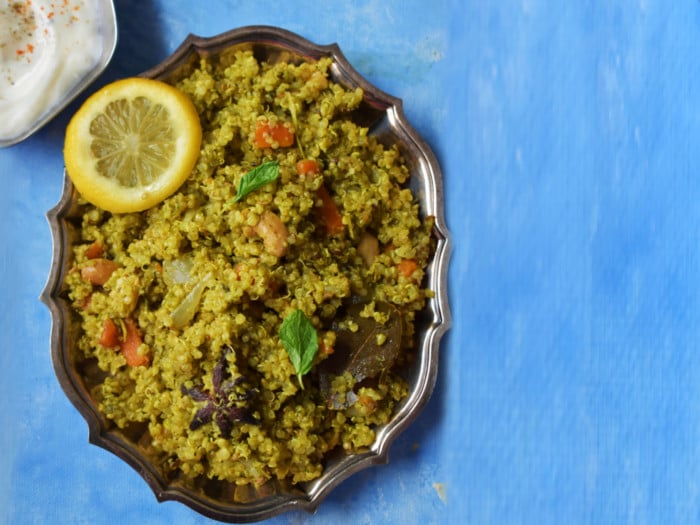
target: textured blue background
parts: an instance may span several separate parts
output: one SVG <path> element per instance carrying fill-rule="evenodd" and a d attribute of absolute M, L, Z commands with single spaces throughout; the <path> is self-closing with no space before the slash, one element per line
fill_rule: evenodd
<path fill-rule="evenodd" d="M 440 379 L 428 408 L 391 449 L 390 464 L 365 471 L 348 480 L 326 499 L 315 516 L 292 512 L 269 521 L 275 524 L 691 523 L 700 521 L 700 305 L 699 164 L 700 158 L 700 2 L 688 0 L 590 0 L 574 2 L 535 0 L 475 0 L 245 1 L 116 0 L 121 35 L 114 61 L 97 85 L 150 68 L 170 53 L 190 32 L 208 36 L 246 24 L 280 25 L 321 44 L 337 42 L 352 64 L 377 87 L 403 99 L 407 117 L 432 146 L 444 170 L 447 222 L 455 239 L 449 281 L 454 324 L 441 347 Z M 158 504 L 142 478 L 114 456 L 87 443 L 87 427 L 60 390 L 49 361 L 49 314 L 38 299 L 50 266 L 50 235 L 44 215 L 61 193 L 63 132 L 75 103 L 43 130 L 20 145 L 0 151 L 0 415 L 0 520 L 3 524 L 88 523 L 206 524 L 210 522 L 176 502 Z"/>

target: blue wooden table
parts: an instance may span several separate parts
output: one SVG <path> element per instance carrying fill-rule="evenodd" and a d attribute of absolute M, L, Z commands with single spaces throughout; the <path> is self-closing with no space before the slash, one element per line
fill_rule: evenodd
<path fill-rule="evenodd" d="M 339 524 L 688 523 L 700 521 L 700 52 L 700 2 L 651 0 L 563 2 L 539 0 L 463 0 L 255 1 L 116 0 L 120 39 L 111 65 L 88 93 L 106 82 L 150 68 L 171 53 L 190 32 L 207 37 L 238 26 L 261 24 L 282 26 L 320 44 L 338 43 L 351 63 L 372 83 L 403 100 L 407 118 L 434 149 L 444 172 L 446 219 L 454 239 L 449 278 L 453 326 L 441 345 L 439 382 L 427 409 L 392 446 L 389 464 L 363 471 L 336 488 L 314 516 L 291 512 L 268 521 L 275 524 Z M 54 376 L 49 353 L 49 313 L 38 300 L 50 267 L 51 240 L 45 214 L 61 195 L 63 133 L 81 98 L 35 135 L 0 154 L 0 524 L 213 524 L 177 502 L 159 503 L 136 472 L 106 451 L 87 443 L 87 426 L 63 394 Z"/>

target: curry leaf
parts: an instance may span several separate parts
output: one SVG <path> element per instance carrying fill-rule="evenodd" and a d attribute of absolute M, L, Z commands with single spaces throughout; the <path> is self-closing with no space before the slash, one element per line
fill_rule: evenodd
<path fill-rule="evenodd" d="M 275 180 L 279 177 L 279 164 L 275 161 L 269 161 L 258 166 L 244 175 L 240 181 L 234 201 L 238 202 L 250 193 Z"/>
<path fill-rule="evenodd" d="M 295 310 L 284 319 L 279 332 L 279 336 L 289 356 L 291 362 L 294 367 L 301 388 L 303 388 L 302 376 L 311 370 L 314 360 L 318 352 L 318 340 L 316 332 L 313 326 L 309 320 L 301 310 Z"/>

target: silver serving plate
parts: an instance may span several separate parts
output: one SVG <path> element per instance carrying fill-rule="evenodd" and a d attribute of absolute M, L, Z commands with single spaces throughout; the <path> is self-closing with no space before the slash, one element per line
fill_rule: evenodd
<path fill-rule="evenodd" d="M 99 52 L 99 56 L 93 67 L 75 81 L 62 96 L 54 104 L 50 106 L 25 128 L 17 130 L 16 134 L 9 138 L 0 140 L 0 148 L 16 144 L 24 140 L 36 132 L 45 125 L 59 113 L 82 92 L 97 79 L 111 61 L 117 42 L 117 25 L 115 9 L 112 0 L 95 0 L 97 6 L 100 41 L 91 43 Z"/>
<path fill-rule="evenodd" d="M 168 60 L 141 75 L 173 82 L 182 76 L 204 55 L 216 60 L 218 56 L 242 48 L 250 49 L 262 60 L 314 60 L 328 56 L 333 60 L 330 75 L 333 80 L 351 89 L 360 86 L 364 91 L 364 101 L 357 113 L 357 120 L 370 128 L 370 132 L 384 143 L 397 143 L 411 172 L 410 188 L 419 201 L 422 215 L 435 217 L 436 248 L 426 273 L 426 285 L 436 293 L 417 320 L 418 351 L 416 360 L 409 372 L 409 395 L 399 406 L 389 423 L 377 429 L 375 442 L 365 453 L 328 457 L 323 475 L 314 481 L 298 485 L 269 484 L 257 489 L 204 480 L 197 487 L 165 475 L 154 458 L 149 457 L 146 446 L 149 440 L 147 428 L 139 427 L 121 430 L 100 414 L 89 389 L 100 380 L 99 371 L 88 368 L 74 358 L 74 336 L 69 304 L 62 295 L 64 278 L 72 263 L 70 247 L 74 228 L 76 193 L 70 181 L 64 174 L 64 190 L 60 201 L 47 215 L 53 237 L 53 260 L 49 278 L 40 298 L 50 309 L 52 318 L 51 351 L 56 375 L 66 394 L 88 423 L 90 442 L 109 450 L 131 465 L 148 483 L 159 501 L 176 500 L 211 518 L 229 522 L 251 522 L 268 518 L 287 510 L 300 509 L 313 512 L 334 487 L 353 474 L 372 465 L 387 463 L 390 444 L 415 419 L 430 397 L 437 380 L 439 341 L 450 325 L 446 278 L 450 248 L 450 242 L 443 216 L 443 191 L 440 167 L 432 151 L 405 119 L 400 100 L 384 93 L 366 81 L 348 62 L 337 45 L 316 45 L 297 35 L 278 28 L 263 26 L 250 26 L 233 30 L 211 38 L 190 35 Z"/>

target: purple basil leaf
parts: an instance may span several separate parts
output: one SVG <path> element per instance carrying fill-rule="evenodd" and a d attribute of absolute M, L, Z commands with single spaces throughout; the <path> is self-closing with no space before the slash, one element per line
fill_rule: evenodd
<path fill-rule="evenodd" d="M 213 373 L 212 380 L 214 389 L 218 394 L 221 390 L 221 386 L 223 381 L 224 376 L 224 372 L 226 365 L 225 354 L 219 361 L 214 368 Z"/>
<path fill-rule="evenodd" d="M 209 395 L 204 391 L 196 387 L 191 389 L 187 389 L 183 384 L 181 387 L 181 392 L 185 395 L 187 395 L 196 401 L 202 401 L 209 400 Z"/>
<path fill-rule="evenodd" d="M 208 403 L 206 406 L 197 411 L 190 425 L 190 430 L 195 430 L 205 424 L 210 423 L 215 410 L 215 406 L 211 403 Z"/>
<path fill-rule="evenodd" d="M 232 427 L 232 423 L 227 416 L 222 410 L 216 411 L 215 421 L 221 432 L 224 437 L 229 437 L 231 433 Z"/>

